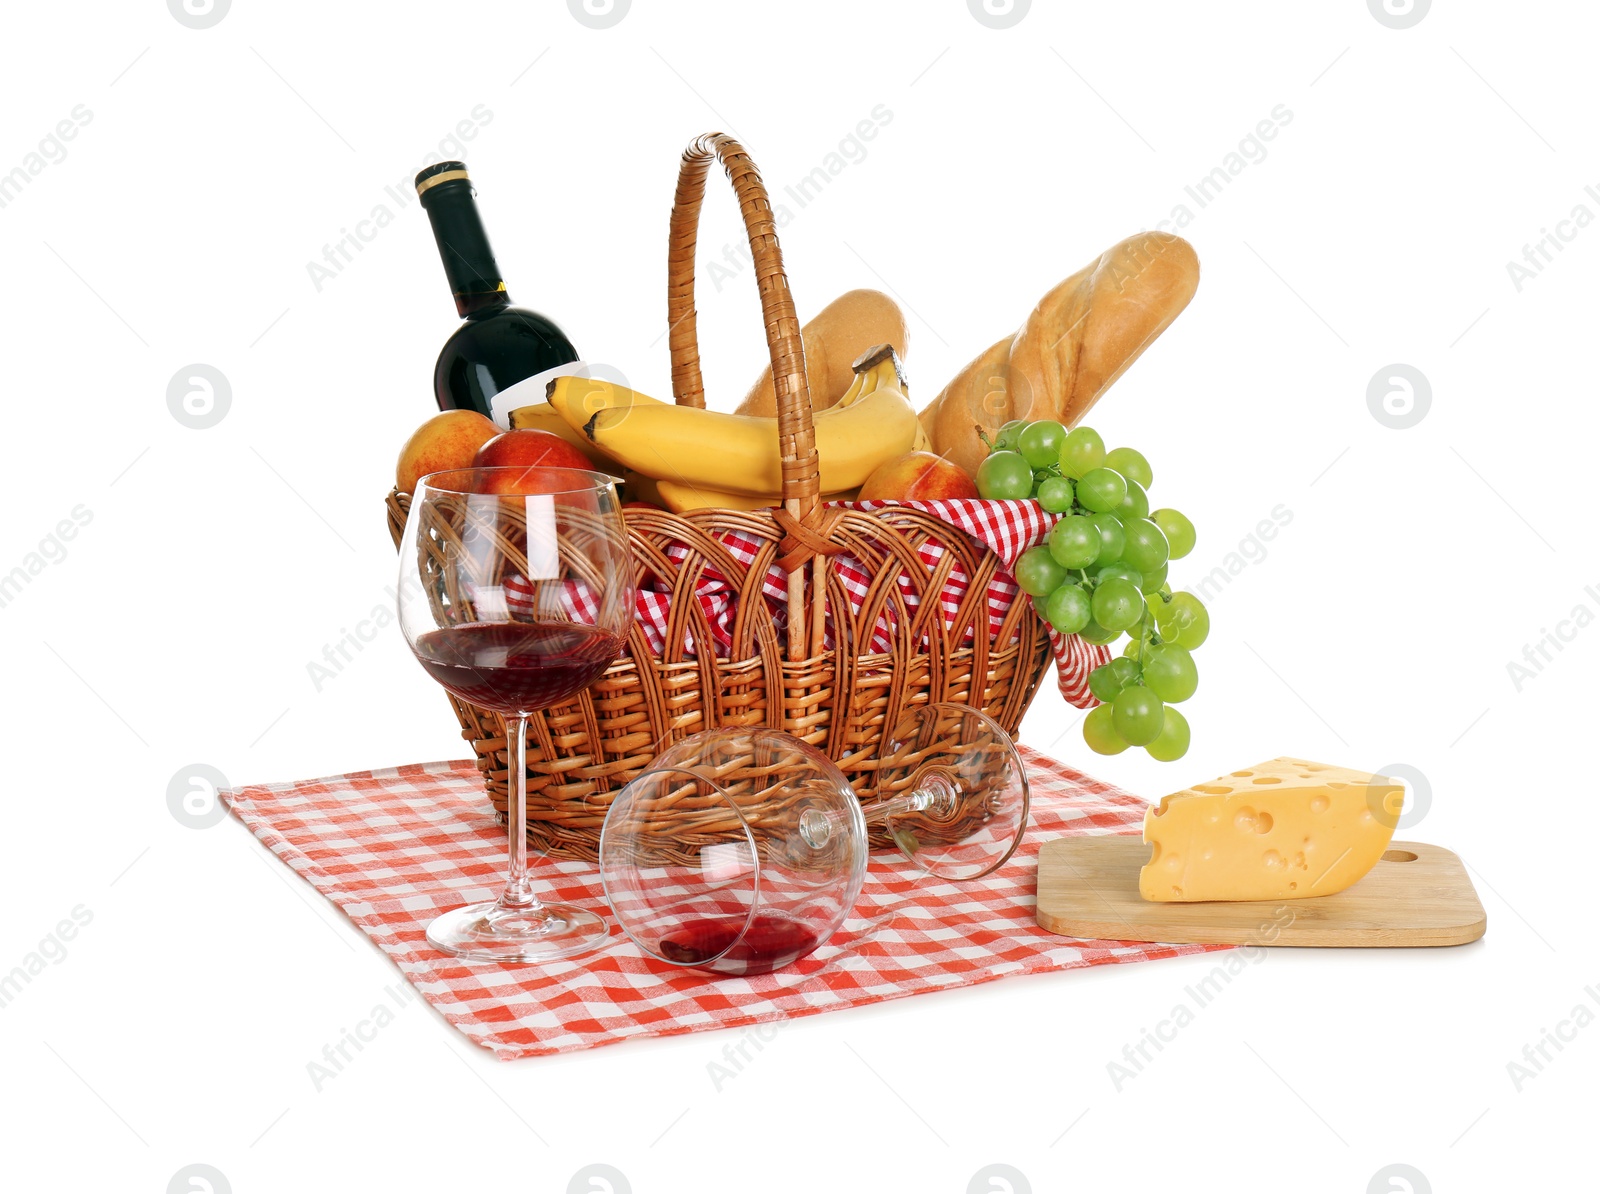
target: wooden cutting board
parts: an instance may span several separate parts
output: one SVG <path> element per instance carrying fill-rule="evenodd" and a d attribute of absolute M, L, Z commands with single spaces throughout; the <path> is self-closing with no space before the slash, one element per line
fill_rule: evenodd
<path fill-rule="evenodd" d="M 1286 901 L 1172 903 L 1147 902 L 1139 895 L 1138 876 L 1151 851 L 1138 835 L 1103 835 L 1055 839 L 1042 845 L 1038 864 L 1037 923 L 1049 932 L 1081 938 L 1147 942 L 1332 947 L 1406 947 L 1459 945 L 1480 939 L 1486 930 L 1486 915 L 1460 858 L 1448 850 L 1424 843 L 1395 842 L 1365 877 L 1345 891 L 1326 896 Z"/>

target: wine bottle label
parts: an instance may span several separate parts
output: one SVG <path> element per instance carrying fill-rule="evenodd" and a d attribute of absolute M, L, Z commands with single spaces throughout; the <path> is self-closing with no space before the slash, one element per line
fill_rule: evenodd
<path fill-rule="evenodd" d="M 550 381 L 561 376 L 589 376 L 589 366 L 583 360 L 574 360 L 542 371 L 520 381 L 498 392 L 490 399 L 491 417 L 495 423 L 503 429 L 510 429 L 509 415 L 512 410 L 546 401 L 546 389 Z"/>

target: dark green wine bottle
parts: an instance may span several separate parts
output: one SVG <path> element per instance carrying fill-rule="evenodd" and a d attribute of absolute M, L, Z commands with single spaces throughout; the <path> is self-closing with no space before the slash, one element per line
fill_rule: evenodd
<path fill-rule="evenodd" d="M 526 379 L 572 372 L 579 354 L 559 326 L 542 314 L 512 304 L 478 212 L 474 190 L 464 163 L 448 160 L 423 169 L 415 178 L 419 200 L 428 215 L 462 323 L 444 344 L 434 371 L 435 397 L 440 410 L 472 409 L 505 425 L 505 411 L 496 408 L 495 395 Z M 529 404 L 543 399 L 542 391 L 528 397 Z"/>

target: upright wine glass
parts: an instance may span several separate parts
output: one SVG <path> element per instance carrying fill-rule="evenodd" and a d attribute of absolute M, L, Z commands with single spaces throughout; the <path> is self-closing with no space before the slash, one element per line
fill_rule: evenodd
<path fill-rule="evenodd" d="M 509 876 L 499 899 L 447 911 L 431 923 L 426 934 L 432 947 L 465 959 L 531 963 L 591 950 L 608 936 L 604 919 L 586 909 L 538 900 L 528 874 L 526 827 L 526 731 L 528 714 L 568 701 L 604 673 L 622 651 L 635 609 L 635 590 L 627 534 L 612 477 L 584 471 L 533 466 L 457 470 L 425 476 L 416 488 L 402 541 L 399 614 L 405 638 L 424 670 L 461 701 L 500 713 L 506 721 L 509 777 Z"/>
<path fill-rule="evenodd" d="M 599 861 L 607 900 L 623 929 L 642 949 L 663 962 L 731 975 L 754 975 L 780 969 L 806 955 L 836 933 L 859 895 L 868 858 L 869 826 L 877 826 L 918 867 L 941 880 L 966 881 L 990 874 L 1012 856 L 1027 828 L 1029 801 L 1027 775 L 1007 734 L 983 713 L 961 705 L 938 704 L 907 709 L 881 736 L 870 803 L 864 803 L 828 756 L 787 734 L 763 727 L 706 730 L 671 747 L 612 798 L 602 830 Z"/>

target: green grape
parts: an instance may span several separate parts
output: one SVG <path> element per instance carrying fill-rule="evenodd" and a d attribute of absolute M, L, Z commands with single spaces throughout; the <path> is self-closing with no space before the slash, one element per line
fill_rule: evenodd
<path fill-rule="evenodd" d="M 1124 689 L 1113 702 L 1114 724 L 1119 734 L 1132 745 L 1147 745 L 1159 735 L 1164 719 L 1164 704 L 1146 687 L 1135 685 Z"/>
<path fill-rule="evenodd" d="M 1084 740 L 1091 750 L 1103 755 L 1116 755 L 1127 749 L 1129 744 L 1115 728 L 1113 708 L 1110 704 L 1102 704 L 1091 710 L 1083 723 Z"/>
<path fill-rule="evenodd" d="M 1046 610 L 1046 596 L 1030 595 L 1030 601 L 1036 614 L 1041 620 L 1048 621 Z"/>
<path fill-rule="evenodd" d="M 1063 584 L 1052 592 L 1046 600 L 1045 607 L 1046 620 L 1059 632 L 1065 634 L 1080 633 L 1091 620 L 1091 600 L 1082 588 L 1074 584 Z"/>
<path fill-rule="evenodd" d="M 1156 628 L 1163 640 L 1175 642 L 1180 628 L 1178 624 L 1179 612 L 1170 601 L 1159 606 L 1153 611 Z"/>
<path fill-rule="evenodd" d="M 994 440 L 992 451 L 1007 450 L 1016 451 L 1019 435 L 1027 425 L 1027 420 L 1015 419 L 1005 423 L 999 428 Z"/>
<path fill-rule="evenodd" d="M 1192 651 L 1204 643 L 1209 633 L 1209 614 L 1202 602 L 1190 592 L 1181 591 L 1174 595 L 1168 609 L 1173 612 L 1173 627 L 1171 632 L 1163 631 L 1162 637 Z"/>
<path fill-rule="evenodd" d="M 995 500 L 1028 498 L 1033 492 L 1032 471 L 1024 458 L 1015 451 L 1001 450 L 993 452 L 983 460 L 978 469 L 975 481 L 981 497 Z"/>
<path fill-rule="evenodd" d="M 1157 525 L 1149 520 L 1141 519 L 1124 520 L 1125 545 L 1122 557 L 1124 563 L 1141 573 L 1152 572 L 1167 563 L 1169 548 L 1166 538 Z"/>
<path fill-rule="evenodd" d="M 1096 622 L 1107 629 L 1122 632 L 1134 626 L 1140 619 L 1143 609 L 1141 595 L 1134 584 L 1120 578 L 1111 578 L 1096 585 L 1092 600 L 1093 617 Z"/>
<path fill-rule="evenodd" d="M 1153 759 L 1163 762 L 1175 761 L 1185 754 L 1190 744 L 1190 727 L 1185 717 L 1176 708 L 1166 707 L 1161 731 L 1155 740 L 1146 745 L 1147 752 Z"/>
<path fill-rule="evenodd" d="M 1165 583 L 1168 572 L 1168 565 L 1163 563 L 1159 568 L 1151 572 L 1142 573 L 1141 591 L 1147 594 L 1158 593 Z"/>
<path fill-rule="evenodd" d="M 1056 476 L 1049 476 L 1039 482 L 1036 497 L 1039 504 L 1045 511 L 1052 513 L 1065 513 L 1071 509 L 1074 499 L 1074 492 L 1072 482 L 1064 477 Z"/>
<path fill-rule="evenodd" d="M 1110 663 L 1091 670 L 1088 680 L 1090 691 L 1095 698 L 1103 703 L 1112 701 L 1122 689 L 1122 685 Z"/>
<path fill-rule="evenodd" d="M 1090 515 L 1090 520 L 1099 530 L 1101 537 L 1101 550 L 1094 563 L 1098 566 L 1109 565 L 1120 559 L 1125 543 L 1125 538 L 1121 521 L 1114 513 L 1102 512 Z"/>
<path fill-rule="evenodd" d="M 1139 663 L 1119 655 L 1115 659 L 1096 668 L 1090 675 L 1090 690 L 1099 701 L 1109 704 L 1116 699 L 1118 693 L 1139 678 Z"/>
<path fill-rule="evenodd" d="M 1107 666 L 1111 667 L 1114 675 L 1118 681 L 1118 691 L 1131 685 L 1138 681 L 1141 671 L 1139 664 L 1131 659 L 1119 657 L 1109 662 Z"/>
<path fill-rule="evenodd" d="M 1197 668 L 1189 651 L 1178 644 L 1162 644 L 1148 648 L 1143 659 L 1143 673 L 1145 684 L 1165 702 L 1176 703 L 1189 699 L 1196 690 L 1198 682 Z"/>
<path fill-rule="evenodd" d="M 1045 419 L 1029 423 L 1019 434 L 1017 440 L 1017 449 L 1034 469 L 1042 469 L 1059 463 L 1061 448 L 1067 434 L 1066 428 L 1058 421 Z"/>
<path fill-rule="evenodd" d="M 1102 583 L 1111 579 L 1120 579 L 1128 581 L 1137 587 L 1141 583 L 1143 574 L 1121 562 L 1102 566 L 1097 571 L 1095 577 L 1096 583 Z"/>
<path fill-rule="evenodd" d="M 1063 474 L 1074 479 L 1080 478 L 1101 465 L 1105 455 L 1103 439 L 1091 428 L 1078 426 L 1068 433 L 1062 443 L 1059 454 L 1059 461 Z"/>
<path fill-rule="evenodd" d="M 1194 548 L 1196 541 L 1196 531 L 1191 521 L 1177 509 L 1163 508 L 1152 512 L 1149 516 L 1161 529 L 1169 541 L 1171 559 L 1180 559 L 1188 555 Z"/>
<path fill-rule="evenodd" d="M 1094 561 L 1100 549 L 1101 542 L 1099 532 L 1086 516 L 1068 515 L 1060 520 L 1051 530 L 1048 541 L 1050 554 L 1063 568 L 1076 569 L 1085 568 Z"/>
<path fill-rule="evenodd" d="M 1048 595 L 1064 582 L 1067 574 L 1065 569 L 1054 560 L 1045 546 L 1035 546 L 1024 551 L 1015 563 L 1014 576 L 1020 589 L 1031 596 Z"/>
<path fill-rule="evenodd" d="M 1076 492 L 1078 502 L 1092 512 L 1113 512 L 1126 495 L 1126 482 L 1120 475 L 1107 468 L 1092 469 L 1079 480 Z"/>
<path fill-rule="evenodd" d="M 1091 617 L 1090 621 L 1077 632 L 1080 638 L 1097 645 L 1105 645 L 1109 644 L 1121 636 L 1122 632 L 1108 629 L 1102 626 Z"/>
<path fill-rule="evenodd" d="M 1137 481 L 1126 479 L 1127 492 L 1115 511 L 1118 517 L 1124 520 L 1146 518 L 1149 513 L 1148 497 L 1144 489 Z"/>
<path fill-rule="evenodd" d="M 1124 447 L 1119 447 L 1107 453 L 1103 463 L 1105 467 L 1113 469 L 1127 479 L 1147 488 L 1152 484 L 1153 478 L 1151 469 L 1145 457 L 1135 449 Z"/>

